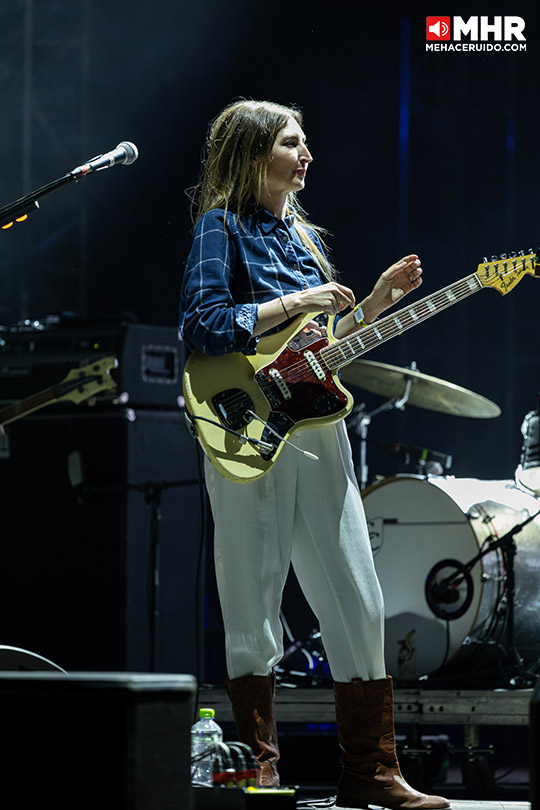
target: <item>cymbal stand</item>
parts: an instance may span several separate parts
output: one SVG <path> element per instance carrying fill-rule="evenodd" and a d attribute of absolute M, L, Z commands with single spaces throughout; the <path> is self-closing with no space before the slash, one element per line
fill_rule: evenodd
<path fill-rule="evenodd" d="M 360 435 L 360 489 L 363 490 L 367 487 L 368 479 L 367 448 L 367 439 L 368 431 L 372 418 L 380 413 L 395 409 L 404 410 L 408 400 L 412 383 L 412 378 L 408 378 L 405 383 L 405 387 L 403 395 L 398 398 L 394 398 L 384 403 L 370 412 L 366 412 L 364 403 L 354 410 L 357 415 L 352 425 L 357 435 Z M 411 364 L 411 369 L 416 368 L 416 364 L 413 360 Z"/>

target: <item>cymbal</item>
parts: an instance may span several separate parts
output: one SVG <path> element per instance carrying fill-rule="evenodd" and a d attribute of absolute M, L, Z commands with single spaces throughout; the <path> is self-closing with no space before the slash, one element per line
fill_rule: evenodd
<path fill-rule="evenodd" d="M 416 370 L 368 360 L 356 360 L 341 369 L 341 377 L 344 382 L 391 399 L 398 399 L 404 395 L 408 379 L 412 382 L 407 403 L 414 406 L 454 415 L 478 418 L 493 418 L 499 416 L 501 411 L 498 405 L 482 396 L 462 387 L 435 377 L 430 376 Z"/>

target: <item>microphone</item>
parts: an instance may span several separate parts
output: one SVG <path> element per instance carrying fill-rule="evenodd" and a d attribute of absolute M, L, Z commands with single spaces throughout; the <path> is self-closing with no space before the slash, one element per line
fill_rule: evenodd
<path fill-rule="evenodd" d="M 457 588 L 445 583 L 434 583 L 431 588 L 433 597 L 439 604 L 454 604 L 458 602 L 460 598 L 460 594 Z"/>
<path fill-rule="evenodd" d="M 474 585 L 467 563 L 462 563 L 453 559 L 444 559 L 434 565 L 427 574 L 424 589 L 426 601 L 433 614 L 439 618 L 449 621 L 460 619 L 470 608 L 474 594 Z"/>
<path fill-rule="evenodd" d="M 126 141 L 122 141 L 115 149 L 111 151 L 93 158 L 86 163 L 75 168 L 70 174 L 76 178 L 120 164 L 130 165 L 138 158 L 138 152 L 137 148 L 133 143 Z"/>

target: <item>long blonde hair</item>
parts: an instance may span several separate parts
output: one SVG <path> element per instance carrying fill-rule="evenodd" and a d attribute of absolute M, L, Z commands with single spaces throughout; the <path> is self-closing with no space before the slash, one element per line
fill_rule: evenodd
<path fill-rule="evenodd" d="M 208 129 L 199 183 L 187 192 L 191 199 L 193 221 L 197 222 L 207 211 L 217 208 L 233 211 L 241 221 L 259 198 L 267 180 L 267 165 L 276 136 L 291 117 L 302 127 L 303 119 L 299 109 L 265 101 L 241 100 L 229 104 L 211 121 Z M 295 193 L 291 192 L 288 196 L 285 214 L 294 214 L 294 224 L 301 240 L 312 255 L 326 278 L 331 279 L 335 277 L 335 271 L 327 257 L 328 249 L 323 240 L 326 230 L 310 222 Z M 324 253 L 309 232 L 315 232 L 324 248 Z"/>

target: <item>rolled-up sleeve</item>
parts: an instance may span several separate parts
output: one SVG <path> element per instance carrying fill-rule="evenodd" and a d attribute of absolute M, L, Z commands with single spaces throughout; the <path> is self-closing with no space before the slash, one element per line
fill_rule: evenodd
<path fill-rule="evenodd" d="M 237 303 L 231 294 L 237 257 L 236 245 L 230 234 L 223 210 L 213 210 L 203 215 L 196 226 L 191 250 L 187 260 L 183 276 L 180 300 L 180 335 L 190 349 L 197 349 L 208 355 L 218 355 L 233 352 L 255 353 L 258 339 L 252 335 L 258 316 L 258 304 L 254 302 Z"/>

